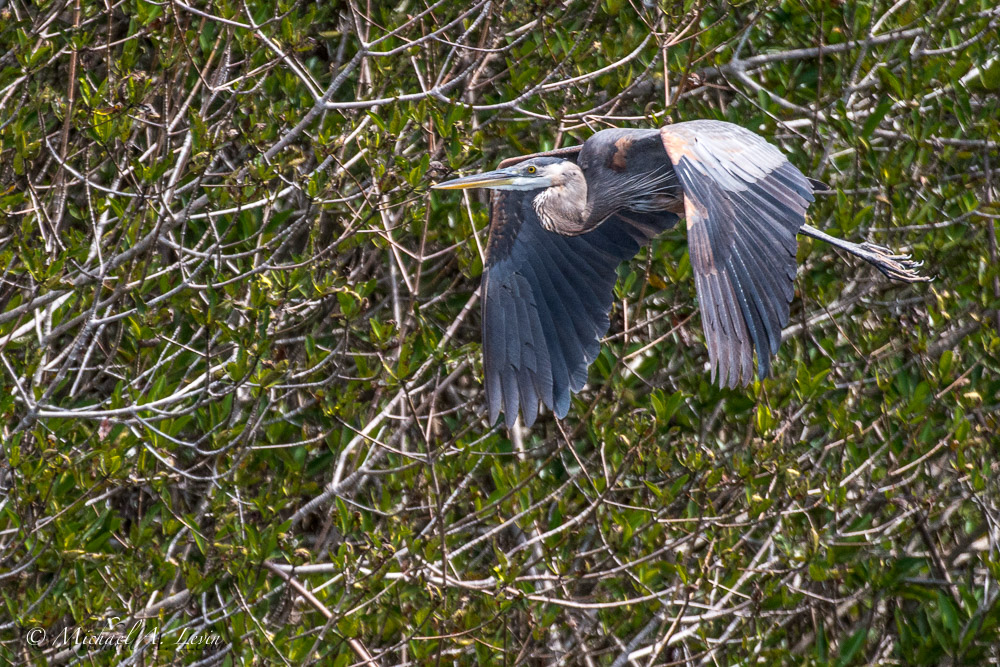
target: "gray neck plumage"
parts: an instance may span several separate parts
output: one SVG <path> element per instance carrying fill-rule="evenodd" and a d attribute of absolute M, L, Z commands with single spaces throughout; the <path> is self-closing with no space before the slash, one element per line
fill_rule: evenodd
<path fill-rule="evenodd" d="M 543 227 L 547 230 L 569 236 L 575 236 L 592 230 L 617 211 L 623 209 L 644 212 L 670 211 L 676 213 L 682 195 L 673 169 L 669 167 L 660 167 L 635 174 L 630 174 L 611 180 L 606 179 L 598 189 L 590 191 L 583 172 L 576 164 L 567 161 L 559 165 L 551 177 L 551 185 L 537 194 L 533 200 L 533 205 Z"/>
<path fill-rule="evenodd" d="M 559 181 L 538 193 L 533 200 L 533 205 L 542 225 L 546 230 L 569 236 L 575 236 L 591 230 L 603 221 L 608 215 L 598 218 L 593 203 L 589 201 L 587 184 L 581 169 L 567 162 L 567 167 L 561 172 Z"/>

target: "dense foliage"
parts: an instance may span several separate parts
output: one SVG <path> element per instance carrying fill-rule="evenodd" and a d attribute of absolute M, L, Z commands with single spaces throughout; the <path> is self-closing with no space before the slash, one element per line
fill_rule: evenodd
<path fill-rule="evenodd" d="M 1000 661 L 1000 461 L 1000 269 L 995 232 L 1000 214 L 1000 9 L 987 0 L 812 0 L 733 5 L 702 0 L 242 1 L 0 1 L 0 561 L 0 660 L 13 663 L 465 663 L 662 664 L 674 661 L 836 664 L 980 664 Z M 818 242 L 801 241 L 793 314 L 771 378 L 740 391 L 711 386 L 683 229 L 669 232 L 620 271 L 610 334 L 566 421 L 544 414 L 531 430 L 491 428 L 483 416 L 478 291 L 488 220 L 485 194 L 428 193 L 428 185 L 453 171 L 487 168 L 510 155 L 577 143 L 606 126 L 652 127 L 702 116 L 740 122 L 782 147 L 803 171 L 837 188 L 810 209 L 811 224 L 842 237 L 890 245 L 923 260 L 934 283 L 901 286 Z M 119 647 L 86 644 L 104 629 Z"/>

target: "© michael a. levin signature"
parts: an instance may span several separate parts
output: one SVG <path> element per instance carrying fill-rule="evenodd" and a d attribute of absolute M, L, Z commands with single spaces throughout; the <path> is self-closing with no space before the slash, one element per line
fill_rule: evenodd
<path fill-rule="evenodd" d="M 116 628 L 122 624 L 121 617 L 108 618 L 108 629 L 98 631 L 88 630 L 80 626 L 69 626 L 53 638 L 51 645 L 56 648 L 81 647 L 100 650 L 115 649 L 128 645 L 138 646 L 141 641 L 147 644 L 158 641 L 159 634 L 157 629 L 147 630 L 143 620 L 136 621 L 127 632 Z M 172 642 L 176 647 L 189 649 L 202 648 L 220 648 L 223 644 L 222 636 L 214 632 L 206 633 L 196 629 L 183 628 L 176 639 L 164 635 L 163 640 Z M 40 647 L 48 643 L 47 631 L 39 626 L 27 630 L 26 639 L 31 646 Z"/>

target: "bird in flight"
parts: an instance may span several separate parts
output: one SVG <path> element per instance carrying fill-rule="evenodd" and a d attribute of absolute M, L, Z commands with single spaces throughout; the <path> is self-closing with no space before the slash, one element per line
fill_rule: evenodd
<path fill-rule="evenodd" d="M 752 382 L 754 354 L 758 376 L 766 377 L 788 320 L 796 270 L 797 234 L 801 233 L 830 243 L 873 264 L 887 277 L 909 283 L 927 280 L 915 272 L 920 264 L 877 245 L 840 240 L 804 223 L 806 208 L 826 185 L 804 176 L 778 149 L 746 128 L 717 120 L 693 120 L 655 129 L 605 129 L 579 146 L 505 160 L 497 170 L 438 183 L 436 189 L 492 188 L 490 233 L 482 282 L 482 320 L 485 387 L 491 425 L 503 410 L 508 428 L 514 424 L 520 407 L 526 427 L 535 423 L 540 401 L 561 419 L 568 413 L 571 396 L 586 385 L 588 367 L 598 355 L 601 339 L 607 331 L 617 268 L 653 238 L 685 218 L 689 250 L 713 380 L 732 388 Z"/>

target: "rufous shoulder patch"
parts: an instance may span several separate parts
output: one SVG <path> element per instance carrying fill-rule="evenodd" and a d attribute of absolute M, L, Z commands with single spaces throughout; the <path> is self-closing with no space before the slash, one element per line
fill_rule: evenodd
<path fill-rule="evenodd" d="M 627 159 L 629 150 L 633 143 L 632 137 L 627 136 L 623 136 L 615 141 L 615 151 L 612 155 L 608 165 L 612 169 L 619 172 L 624 172 L 627 168 Z"/>

